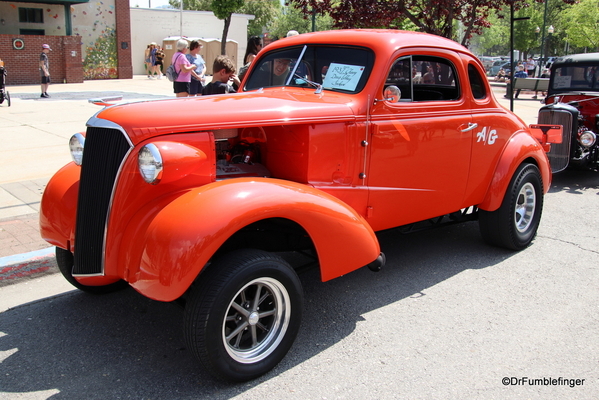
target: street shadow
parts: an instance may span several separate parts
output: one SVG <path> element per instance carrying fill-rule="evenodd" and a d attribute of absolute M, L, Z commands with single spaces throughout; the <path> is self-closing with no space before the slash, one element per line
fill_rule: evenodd
<path fill-rule="evenodd" d="M 559 173 L 553 174 L 551 187 L 548 193 L 554 193 L 565 192 L 573 194 L 583 194 L 584 191 L 591 190 L 597 190 L 597 194 L 599 195 L 599 172 L 595 171 L 587 170 L 567 169 Z"/>
<path fill-rule="evenodd" d="M 296 341 L 286 358 L 269 373 L 253 381 L 242 384 L 225 383 L 213 379 L 185 347 L 182 330 L 184 312 L 172 303 L 160 303 L 143 297 L 131 289 L 103 296 L 93 296 L 75 290 L 59 297 L 20 306 L 0 314 L 0 358 L 3 372 L 0 376 L 0 389 L 8 394 L 55 390 L 50 399 L 101 399 L 112 398 L 195 399 L 199 398 L 224 399 L 238 395 L 298 365 L 341 341 L 353 332 L 364 314 L 407 298 L 427 296 L 427 289 L 466 270 L 494 267 L 515 253 L 485 245 L 479 235 L 477 222 L 470 222 L 404 236 L 397 231 L 388 231 L 378 234 L 381 246 L 387 257 L 387 266 L 377 274 L 365 268 L 328 282 L 320 283 L 318 270 L 307 271 L 300 276 L 305 292 L 304 320 Z"/>

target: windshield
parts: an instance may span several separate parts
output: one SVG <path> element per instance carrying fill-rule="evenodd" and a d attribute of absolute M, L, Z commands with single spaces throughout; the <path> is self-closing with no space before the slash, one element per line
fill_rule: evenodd
<path fill-rule="evenodd" d="M 566 90 L 582 91 L 587 90 L 599 90 L 599 83 L 597 82 L 599 77 L 599 65 L 584 65 L 576 64 L 576 66 L 569 65 L 565 65 L 555 68 L 553 72 L 552 89 L 561 91 Z"/>
<path fill-rule="evenodd" d="M 245 83 L 244 91 L 255 90 L 261 88 L 283 86 L 308 87 L 315 87 L 320 84 L 324 90 L 330 90 L 348 93 L 359 93 L 364 87 L 370 74 L 374 60 L 374 55 L 371 50 L 363 48 L 343 46 L 310 45 L 278 50 L 267 54 L 260 59 L 254 62 L 258 63 Z"/>

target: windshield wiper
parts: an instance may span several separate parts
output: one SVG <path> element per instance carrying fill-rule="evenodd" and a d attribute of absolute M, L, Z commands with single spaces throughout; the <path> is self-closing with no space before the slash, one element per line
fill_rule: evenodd
<path fill-rule="evenodd" d="M 294 77 L 298 78 L 296 79 L 295 80 L 295 84 L 300 85 L 306 83 L 317 89 L 314 93 L 319 95 L 322 91 L 322 85 L 316 82 L 311 81 L 306 78 L 301 76 L 296 73 L 294 73 Z"/>

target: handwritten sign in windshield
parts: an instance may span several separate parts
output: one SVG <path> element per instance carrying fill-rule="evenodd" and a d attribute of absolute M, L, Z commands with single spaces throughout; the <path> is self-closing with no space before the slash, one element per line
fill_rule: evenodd
<path fill-rule="evenodd" d="M 554 88 L 564 88 L 571 87 L 571 83 L 572 77 L 570 76 L 556 76 L 554 80 L 554 85 L 553 83 Z"/>
<path fill-rule="evenodd" d="M 364 72 L 365 68 L 364 66 L 358 66 L 342 64 L 331 63 L 328 69 L 323 83 L 323 87 L 329 89 L 341 89 L 351 91 L 355 90 L 363 72 Z"/>

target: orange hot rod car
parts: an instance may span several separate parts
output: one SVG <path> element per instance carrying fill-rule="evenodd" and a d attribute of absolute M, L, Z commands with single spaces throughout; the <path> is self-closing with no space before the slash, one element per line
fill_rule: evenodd
<path fill-rule="evenodd" d="M 136 102 L 106 106 L 88 121 L 86 132 L 75 134 L 69 142 L 74 161 L 58 171 L 48 184 L 41 202 L 41 236 L 56 247 L 57 263 L 64 277 L 81 290 L 100 294 L 128 285 L 153 300 L 183 302 L 186 343 L 213 375 L 239 381 L 255 378 L 274 367 L 287 353 L 298 331 L 302 315 L 303 293 L 292 258 L 293 251 L 312 255 L 324 282 L 368 265 L 376 271 L 385 263 L 375 232 L 428 220 L 438 223 L 478 220 L 485 242 L 520 251 L 535 238 L 551 176 L 545 149 L 522 120 L 499 105 L 492 94 L 482 64 L 466 49 L 450 40 L 426 34 L 387 30 L 343 30 L 306 34 L 280 40 L 264 48 L 251 65 L 236 94 Z"/>

